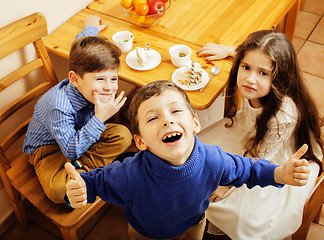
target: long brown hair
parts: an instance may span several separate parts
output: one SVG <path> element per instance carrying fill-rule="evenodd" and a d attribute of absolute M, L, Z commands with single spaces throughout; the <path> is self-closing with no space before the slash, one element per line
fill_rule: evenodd
<path fill-rule="evenodd" d="M 259 100 L 263 106 L 262 111 L 257 118 L 255 127 L 257 133 L 248 140 L 246 146 L 246 153 L 255 156 L 254 151 L 261 142 L 268 130 L 267 124 L 271 117 L 275 115 L 280 108 L 284 97 L 287 96 L 291 98 L 296 105 L 298 113 L 298 121 L 293 135 L 295 139 L 295 151 L 305 143 L 310 147 L 303 158 L 316 161 L 320 167 L 320 174 L 322 171 L 322 161 L 315 156 L 311 142 L 311 132 L 312 132 L 323 153 L 323 142 L 321 135 L 320 127 L 324 124 L 319 114 L 318 110 L 307 89 L 303 82 L 297 59 L 296 53 L 289 39 L 282 33 L 271 30 L 262 30 L 250 34 L 244 42 L 236 48 L 236 54 L 234 58 L 227 85 L 228 99 L 229 106 L 224 115 L 232 120 L 232 124 L 227 125 L 229 128 L 233 123 L 233 118 L 236 114 L 237 110 L 238 94 L 236 94 L 237 88 L 237 77 L 239 66 L 247 51 L 252 50 L 261 50 L 269 57 L 272 62 L 272 75 L 273 75 L 270 93 Z"/>

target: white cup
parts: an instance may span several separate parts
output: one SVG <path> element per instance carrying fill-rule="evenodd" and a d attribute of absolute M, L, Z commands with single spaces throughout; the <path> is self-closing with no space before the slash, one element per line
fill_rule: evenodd
<path fill-rule="evenodd" d="M 134 37 L 132 33 L 128 31 L 118 31 L 120 32 L 116 32 L 112 37 L 113 42 L 121 49 L 123 53 L 127 53 L 128 52 L 132 49 L 133 43 L 133 39 Z"/>
<path fill-rule="evenodd" d="M 175 45 L 169 48 L 169 51 L 171 58 L 172 63 L 177 67 L 180 67 L 188 65 L 190 61 L 190 56 L 192 51 L 190 47 L 186 45 L 180 44 L 176 45 Z"/>

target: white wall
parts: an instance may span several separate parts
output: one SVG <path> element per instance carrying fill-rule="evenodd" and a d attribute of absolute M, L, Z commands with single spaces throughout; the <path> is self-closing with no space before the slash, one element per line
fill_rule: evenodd
<path fill-rule="evenodd" d="M 0 0 L 0 29 L 8 24 L 35 12 L 41 12 L 46 16 L 49 34 L 58 27 L 81 9 L 86 7 L 92 0 L 21 0 Z M 4 70 L 14 67 L 24 58 L 28 55 L 28 48 L 26 53 L 18 53 L 1 61 L 0 68 L 0 77 L 5 76 Z M 12 209 L 9 203 L 8 198 L 3 188 L 0 191 L 0 225 L 12 211 Z M 63 59 L 51 55 L 54 67 L 57 72 L 59 81 L 66 77 L 65 72 L 67 68 L 67 61 Z M 5 104 L 6 97 L 0 91 L 1 104 Z M 24 56 L 19 56 L 19 54 L 24 54 Z"/>
<path fill-rule="evenodd" d="M 0 12 L 1 19 L 0 22 L 0 28 L 18 19 L 38 11 L 46 15 L 47 20 L 49 32 L 51 32 L 76 13 L 83 8 L 84 8 L 93 0 L 8 0 L 0 0 L 1 5 Z"/>

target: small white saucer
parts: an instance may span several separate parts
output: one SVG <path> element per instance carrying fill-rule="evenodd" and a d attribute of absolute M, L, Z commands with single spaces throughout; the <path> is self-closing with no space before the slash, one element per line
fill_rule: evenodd
<path fill-rule="evenodd" d="M 203 87 L 208 83 L 209 77 L 208 73 L 203 69 L 201 69 L 202 71 L 202 81 L 198 84 L 192 86 L 185 84 L 183 84 L 180 82 L 184 80 L 184 72 L 186 67 L 180 67 L 173 72 L 172 76 L 172 80 L 173 82 L 184 90 L 192 91 L 201 89 Z"/>
<path fill-rule="evenodd" d="M 138 60 L 135 48 L 134 50 L 130 51 L 126 57 L 126 62 L 128 66 L 136 70 L 143 71 L 150 70 L 158 66 L 161 62 L 161 55 L 156 50 L 152 49 L 149 50 L 152 52 L 152 60 L 147 63 L 144 64 L 144 66 L 141 66 L 139 62 L 136 60 Z"/>

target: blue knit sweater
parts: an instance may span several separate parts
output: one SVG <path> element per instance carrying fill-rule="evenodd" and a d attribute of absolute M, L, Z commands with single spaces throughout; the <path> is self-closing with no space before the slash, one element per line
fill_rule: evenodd
<path fill-rule="evenodd" d="M 219 146 L 204 145 L 195 135 L 195 145 L 192 153 L 186 163 L 181 166 L 174 166 L 161 159 L 149 151 L 141 151 L 133 157 L 126 158 L 123 163 L 117 161 L 100 169 L 95 169 L 86 173 L 80 173 L 86 183 L 88 202 L 93 202 L 97 196 L 106 201 L 118 205 L 124 206 L 124 213 L 131 226 L 144 236 L 157 239 L 173 237 L 183 232 L 189 228 L 202 216 L 209 204 L 209 197 L 216 189 L 218 185 L 233 185 L 238 187 L 246 183 L 248 187 L 273 185 L 279 187 L 283 186 L 274 182 L 274 171 L 277 166 L 264 159 L 257 161 L 223 152 Z"/>

